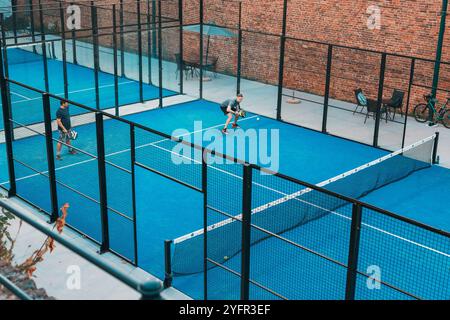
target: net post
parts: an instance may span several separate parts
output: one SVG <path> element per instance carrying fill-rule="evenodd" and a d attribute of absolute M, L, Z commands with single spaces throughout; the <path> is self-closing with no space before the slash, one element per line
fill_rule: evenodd
<path fill-rule="evenodd" d="M 130 125 L 130 158 L 131 168 L 132 190 L 132 198 L 133 220 L 133 225 L 134 247 L 134 254 L 135 256 L 134 263 L 137 267 L 139 258 L 138 255 L 137 227 L 137 219 L 136 196 L 136 178 L 135 180 L 136 175 L 135 171 L 136 153 L 135 130 L 135 126 L 132 122 Z"/>
<path fill-rule="evenodd" d="M 359 251 L 360 235 L 361 229 L 362 211 L 362 207 L 360 203 L 353 203 L 352 210 L 351 232 L 350 234 L 349 251 L 347 269 L 345 300 L 355 300 L 355 291 L 357 279 L 357 272 Z"/>
<path fill-rule="evenodd" d="M 333 45 L 329 44 L 328 47 L 327 59 L 326 78 L 325 90 L 324 99 L 323 120 L 322 121 L 322 131 L 323 133 L 327 133 L 327 124 L 328 116 L 329 102 L 330 92 L 331 78 L 331 74 L 333 51 Z"/>
<path fill-rule="evenodd" d="M 107 195 L 106 170 L 105 157 L 104 132 L 103 113 L 96 112 L 95 117 L 96 122 L 97 152 L 97 161 L 98 167 L 100 204 L 101 220 L 102 240 L 100 249 L 100 253 L 106 253 L 109 249 L 109 227 L 108 218 Z"/>
<path fill-rule="evenodd" d="M 136 3 L 137 7 L 136 9 L 138 29 L 137 27 L 138 52 L 138 66 L 139 70 L 138 74 L 139 78 L 139 92 L 140 102 L 142 103 L 144 102 L 143 85 L 143 72 L 142 67 L 143 69 L 142 48 L 142 40 L 141 36 L 142 36 L 141 15 L 141 0 L 137 0 Z"/>
<path fill-rule="evenodd" d="M 1 99 L 3 112 L 3 118 L 6 150 L 8 167 L 9 187 L 8 196 L 11 197 L 16 195 L 16 179 L 14 163 L 12 141 L 13 143 L 13 127 L 11 122 L 10 124 L 11 115 L 10 111 L 9 94 L 9 87 L 7 84 L 4 72 L 3 65 L 3 44 L 1 49 L 0 47 L 0 83 Z M 4 38 L 2 38 L 2 43 L 4 42 Z"/>
<path fill-rule="evenodd" d="M 116 6 L 115 4 L 112 5 L 113 15 L 113 44 L 114 76 L 114 92 L 115 100 L 114 98 L 115 104 L 114 106 L 115 110 L 115 115 L 119 117 L 119 89 L 118 85 L 119 81 L 118 76 L 118 68 L 117 37 Z"/>
<path fill-rule="evenodd" d="M 93 43 L 94 73 L 95 85 L 96 105 L 96 109 L 100 111 L 100 105 L 99 84 L 99 73 L 98 75 L 99 67 L 99 55 L 98 32 L 98 25 L 97 12 L 97 8 L 94 4 L 94 1 L 91 1 L 91 15 L 92 31 Z"/>
<path fill-rule="evenodd" d="M 240 298 L 242 300 L 249 300 L 250 282 L 250 257 L 251 235 L 251 213 L 252 191 L 252 172 L 253 170 L 251 165 L 245 164 L 243 168 L 243 186 L 242 229 L 242 243 L 241 266 L 241 275 Z"/>
<path fill-rule="evenodd" d="M 56 178 L 56 172 L 54 158 L 55 160 L 52 133 L 52 128 L 51 109 L 50 98 L 48 93 L 42 93 L 43 105 L 43 109 L 45 130 L 46 150 L 47 154 L 48 172 L 50 187 L 51 211 L 50 223 L 54 223 L 58 219 L 59 215 L 57 191 Z"/>
<path fill-rule="evenodd" d="M 203 266 L 204 272 L 203 276 L 204 296 L 204 300 L 208 300 L 208 237 L 207 239 L 208 233 L 208 195 L 207 190 L 208 190 L 207 186 L 208 178 L 208 171 L 207 162 L 205 158 L 208 154 L 204 148 L 202 151 L 202 180 L 203 202 L 203 245 L 204 243 L 203 250 Z"/>
<path fill-rule="evenodd" d="M 432 163 L 435 164 L 439 164 L 439 158 L 437 153 L 438 151 L 439 139 L 440 133 L 438 132 L 435 133 L 436 138 L 434 140 L 433 152 L 432 157 Z"/>
<path fill-rule="evenodd" d="M 165 240 L 164 243 L 164 247 L 165 267 L 165 277 L 163 282 L 164 286 L 164 288 L 168 288 L 172 286 L 173 277 L 171 259 L 171 252 L 172 240 Z"/>
<path fill-rule="evenodd" d="M 378 140 L 379 142 L 379 132 L 381 116 L 381 112 L 384 86 L 385 74 L 387 55 L 386 53 L 382 53 L 380 69 L 379 82 L 378 94 L 377 103 L 377 108 L 375 126 L 374 131 L 373 144 L 374 148 L 379 146 Z M 386 116 L 387 118 L 387 113 Z"/>
<path fill-rule="evenodd" d="M 415 66 L 416 62 L 416 58 L 411 58 L 410 72 L 407 99 L 405 115 L 405 119 L 403 127 L 402 140 L 402 146 L 400 147 L 404 148 L 405 146 L 406 134 L 408 119 L 409 109 L 411 97 L 412 87 L 414 83 Z"/>

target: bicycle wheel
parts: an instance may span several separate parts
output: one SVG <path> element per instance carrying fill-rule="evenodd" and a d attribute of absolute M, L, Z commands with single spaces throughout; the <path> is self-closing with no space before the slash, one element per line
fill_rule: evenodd
<path fill-rule="evenodd" d="M 447 128 L 450 129 L 450 110 L 449 110 L 445 112 L 442 120 L 443 125 Z"/>
<path fill-rule="evenodd" d="M 429 120 L 430 112 L 430 108 L 425 104 L 420 104 L 416 106 L 414 110 L 414 116 L 417 122 L 423 123 Z"/>

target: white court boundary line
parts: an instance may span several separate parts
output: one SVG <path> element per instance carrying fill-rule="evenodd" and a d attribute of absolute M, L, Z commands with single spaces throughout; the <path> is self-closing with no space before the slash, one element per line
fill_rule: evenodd
<path fill-rule="evenodd" d="M 12 104 L 16 104 L 37 100 L 42 99 L 42 97 L 41 96 L 33 98 L 29 98 L 13 91 L 10 92 L 25 99 L 12 102 L 10 103 Z M 90 91 L 95 90 L 95 87 L 90 87 L 92 88 L 87 88 L 68 92 L 68 94 L 78 93 Z M 119 83 L 119 87 L 121 85 L 131 84 L 129 83 L 134 83 L 137 81 L 124 81 Z M 100 89 L 107 88 L 115 86 L 115 84 L 109 84 L 107 85 L 99 86 Z M 66 93 L 57 93 L 56 96 L 61 96 L 65 94 Z"/>

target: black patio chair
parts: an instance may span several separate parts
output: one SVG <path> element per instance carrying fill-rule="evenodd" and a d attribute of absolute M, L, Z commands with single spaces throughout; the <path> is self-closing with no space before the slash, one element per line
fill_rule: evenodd
<path fill-rule="evenodd" d="M 207 60 L 206 63 L 204 67 L 205 70 L 213 73 L 215 79 L 216 77 L 217 79 L 217 67 L 218 57 L 214 57 L 212 58 L 208 58 L 208 62 Z"/>
<path fill-rule="evenodd" d="M 359 95 L 363 92 L 361 88 L 357 88 L 359 89 L 354 90 L 356 102 L 357 104 L 355 109 L 353 113 L 353 115 L 357 112 L 359 107 L 361 107 L 361 113 L 364 110 L 365 106 L 366 105 L 361 104 L 361 102 L 359 100 Z"/>
<path fill-rule="evenodd" d="M 367 101 L 363 101 L 360 97 L 360 94 L 364 92 L 359 88 L 354 91 L 357 104 L 357 107 L 354 112 L 353 114 L 355 114 L 358 108 L 361 107 L 361 113 L 365 107 L 367 111 L 364 123 L 365 124 L 372 113 L 374 120 L 377 112 L 377 101 L 372 99 L 364 99 Z M 385 119 L 387 124 L 388 118 L 388 109 L 383 105 L 382 104 L 380 112 L 385 115 Z"/>
<path fill-rule="evenodd" d="M 383 101 L 384 107 L 388 109 L 389 110 L 394 110 L 394 111 L 392 119 L 393 121 L 397 112 L 397 110 L 399 110 L 402 117 L 403 117 L 403 110 L 402 110 L 405 93 L 403 91 L 396 89 L 394 89 L 392 96 L 389 100 Z"/>
<path fill-rule="evenodd" d="M 192 76 L 192 71 L 191 67 L 185 65 L 185 64 L 181 58 L 181 55 L 179 54 L 175 54 L 175 57 L 177 66 L 176 75 L 176 79 L 178 79 L 178 76 L 181 70 L 184 72 L 186 80 L 188 79 L 188 75 L 191 74 Z"/>

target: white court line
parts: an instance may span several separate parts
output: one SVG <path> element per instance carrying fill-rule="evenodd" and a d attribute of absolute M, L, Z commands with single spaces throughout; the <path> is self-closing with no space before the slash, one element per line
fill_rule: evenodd
<path fill-rule="evenodd" d="M 25 99 L 26 100 L 20 100 L 23 101 L 29 101 L 33 99 L 28 97 L 27 97 L 18 93 L 14 92 L 11 91 L 11 93 Z"/>
<path fill-rule="evenodd" d="M 19 94 L 15 92 L 10 92 L 16 95 L 20 96 L 25 99 L 12 102 L 12 104 L 17 104 L 30 101 L 37 100 L 41 99 L 42 97 L 29 98 L 25 96 Z M 72 91 L 68 92 L 68 94 L 70 94 L 84 92 L 95 90 L 95 87 L 91 87 L 93 88 L 89 88 Z M 106 88 L 116 86 L 113 84 L 109 84 L 107 85 L 99 86 L 99 88 Z M 124 85 L 136 82 L 134 81 L 126 81 L 124 82 L 120 82 L 119 85 Z M 62 96 L 66 93 L 57 93 L 56 96 Z"/>
<path fill-rule="evenodd" d="M 217 128 L 223 126 L 223 123 L 218 125 L 212 126 L 207 128 L 186 133 L 186 134 L 175 136 L 175 138 L 179 138 L 212 129 Z M 93 161 L 98 160 L 94 158 L 95 159 L 90 159 L 82 161 L 68 165 L 56 168 L 55 170 L 57 171 L 83 164 Z M 155 146 L 160 143 L 166 141 L 171 140 L 166 138 L 154 142 L 142 145 L 136 147 L 136 149 L 140 149 L 151 146 Z M 15 179 L 18 181 L 24 180 L 38 176 L 42 173 L 46 174 L 49 171 L 42 171 L 42 172 Z M 109 157 L 128 152 L 132 150 L 129 148 L 125 149 L 108 154 L 104 157 Z M 242 119 L 241 122 L 250 120 L 258 116 L 252 116 L 247 118 Z M 9 181 L 0 183 L 0 185 L 4 185 L 9 183 Z M 172 151 L 159 147 L 157 147 L 165 150 L 169 152 L 174 153 Z"/>

